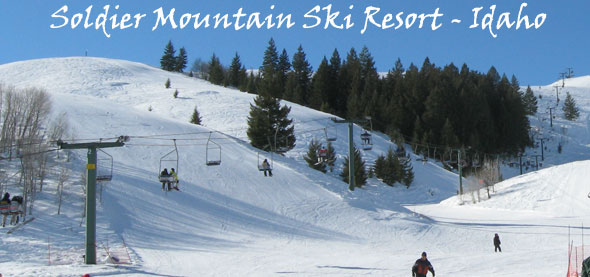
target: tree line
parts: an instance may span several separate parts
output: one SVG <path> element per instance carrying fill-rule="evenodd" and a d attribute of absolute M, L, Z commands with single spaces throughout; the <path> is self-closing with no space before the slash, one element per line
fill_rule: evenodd
<path fill-rule="evenodd" d="M 265 50 L 262 65 L 256 73 L 252 71 L 248 74 L 236 53 L 229 68 L 225 69 L 214 54 L 207 67 L 207 78 L 216 84 L 236 87 L 243 91 L 256 94 L 264 93 L 272 97 L 286 100 L 352 120 L 371 116 L 375 130 L 388 134 L 399 143 L 409 143 L 416 146 L 415 150 L 427 154 L 434 154 L 431 146 L 440 147 L 436 152 L 443 155 L 445 148 L 454 149 L 469 147 L 471 151 L 498 154 L 516 155 L 532 143 L 529 133 L 530 126 L 527 115 L 536 113 L 536 100 L 531 90 L 521 91 L 519 82 L 515 76 L 508 77 L 498 72 L 493 66 L 485 73 L 471 70 L 465 63 L 459 68 L 452 63 L 439 68 L 426 57 L 420 68 L 412 63 L 406 68 L 398 58 L 387 74 L 379 74 L 375 66 L 375 60 L 366 46 L 359 53 L 352 47 L 343 59 L 336 48 L 329 59 L 324 57 L 314 72 L 301 45 L 291 59 L 284 48 L 279 54 L 275 42 L 271 37 Z"/>

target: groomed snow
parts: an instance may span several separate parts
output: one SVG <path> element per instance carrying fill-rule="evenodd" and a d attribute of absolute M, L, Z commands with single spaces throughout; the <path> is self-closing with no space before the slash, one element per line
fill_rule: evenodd
<path fill-rule="evenodd" d="M 347 146 L 345 126 L 337 126 L 338 140 L 334 143 L 339 162 L 333 173 L 324 174 L 308 168 L 303 157 L 312 138 L 324 139 L 330 115 L 287 102 L 295 123 L 297 147 L 283 156 L 272 156 L 274 177 L 265 177 L 256 169 L 259 158 L 272 158 L 266 153 L 260 153 L 247 143 L 246 122 L 253 95 L 133 62 L 98 58 L 73 57 L 36 60 L 0 65 L 0 82 L 20 88 L 39 86 L 52 95 L 54 117 L 66 112 L 75 139 L 97 140 L 127 135 L 132 139 L 122 148 L 105 149 L 115 160 L 113 180 L 104 186 L 97 213 L 97 243 L 98 265 L 85 265 L 81 257 L 84 253 L 83 193 L 78 179 L 85 165 L 86 151 L 78 150 L 67 166 L 74 171 L 68 184 L 61 215 L 57 215 L 57 197 L 54 176 L 38 194 L 32 216 L 36 219 L 9 235 L 6 228 L 0 230 L 0 273 L 4 276 L 77 276 L 88 273 L 92 276 L 327 276 L 409 276 L 411 265 L 426 250 L 438 276 L 555 276 L 567 273 L 568 239 L 582 244 L 580 227 L 589 217 L 585 212 L 590 186 L 587 182 L 589 161 L 569 162 L 588 158 L 588 112 L 590 97 L 583 95 L 590 85 L 586 76 L 572 80 L 572 91 L 583 114 L 575 123 L 558 119 L 557 124 L 572 130 L 564 136 L 559 128 L 545 128 L 549 146 L 554 147 L 567 136 L 567 143 L 562 153 L 548 152 L 544 168 L 497 184 L 491 198 L 474 204 L 470 195 L 457 199 L 458 176 L 432 163 L 413 162 L 415 182 L 408 190 L 399 184 L 389 188 L 373 178 L 365 188 L 350 192 L 338 176 Z M 160 158 L 173 149 L 173 138 L 177 142 L 180 156 L 178 168 L 181 192 L 163 192 L 157 180 Z M 205 166 L 206 144 L 209 134 L 221 147 L 221 166 Z M 370 163 L 392 145 L 385 136 L 375 133 L 373 150 L 363 152 L 363 158 Z M 127 246 L 132 264 L 117 266 L 105 261 L 107 248 L 122 258 L 123 242 Z M 531 87 L 543 95 L 540 106 L 549 104 L 552 87 Z M 196 104 L 202 117 L 203 127 L 187 123 Z M 493 253 L 493 233 L 501 234 L 503 253 Z M 540 115 L 532 120 L 533 126 L 547 124 Z M 515 169 L 505 168 L 505 177 L 516 176 Z M 361 145 L 358 125 L 355 130 L 355 144 Z M 167 79 L 171 81 L 172 89 L 163 88 Z M 13 194 L 19 193 L 13 185 L 9 190 Z M 180 97 L 171 97 L 177 88 Z"/>

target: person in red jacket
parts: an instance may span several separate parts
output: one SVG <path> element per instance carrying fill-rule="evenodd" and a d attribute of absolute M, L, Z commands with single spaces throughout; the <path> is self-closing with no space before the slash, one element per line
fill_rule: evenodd
<path fill-rule="evenodd" d="M 412 276 L 415 277 L 425 277 L 429 270 L 431 272 L 433 277 L 435 276 L 435 272 L 433 267 L 429 261 L 428 261 L 426 252 L 423 252 L 421 258 L 417 260 L 416 261 L 412 268 Z"/>

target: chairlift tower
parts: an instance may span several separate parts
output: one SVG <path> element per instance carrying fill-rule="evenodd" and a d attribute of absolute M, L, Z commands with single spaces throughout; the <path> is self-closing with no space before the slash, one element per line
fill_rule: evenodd
<path fill-rule="evenodd" d="M 369 122 L 371 118 L 367 117 L 366 119 L 356 120 L 339 120 L 335 118 L 331 118 L 333 122 L 338 123 L 348 123 L 348 131 L 349 153 L 349 190 L 354 191 L 355 185 L 355 178 L 354 171 L 355 167 L 354 158 L 353 127 L 353 123 L 364 123 Z"/>
<path fill-rule="evenodd" d="M 88 160 L 86 168 L 87 170 L 86 195 L 86 230 L 85 263 L 88 264 L 96 264 L 96 202 L 97 162 L 97 149 L 105 148 L 120 147 L 124 146 L 124 142 L 129 140 L 129 136 L 120 136 L 116 142 L 97 142 L 70 144 L 58 139 L 57 144 L 60 149 L 88 149 L 88 153 L 87 156 Z"/>

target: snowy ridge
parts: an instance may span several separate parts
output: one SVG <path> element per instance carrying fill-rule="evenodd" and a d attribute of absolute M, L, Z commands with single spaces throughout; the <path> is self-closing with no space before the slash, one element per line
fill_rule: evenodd
<path fill-rule="evenodd" d="M 324 174 L 308 168 L 302 158 L 312 138 L 323 139 L 331 115 L 286 102 L 292 109 L 290 115 L 294 120 L 298 146 L 284 156 L 273 155 L 274 177 L 265 177 L 256 169 L 260 158 L 270 158 L 249 145 L 246 138 L 247 116 L 254 96 L 183 75 L 128 61 L 97 58 L 74 57 L 36 60 L 0 65 L 0 82 L 18 87 L 42 87 L 52 95 L 54 116 L 65 112 L 77 139 L 96 139 L 130 135 L 133 139 L 122 148 L 105 150 L 115 158 L 113 181 L 106 185 L 97 218 L 98 258 L 107 242 L 118 245 L 125 241 L 134 265 L 112 268 L 100 260 L 99 265 L 90 267 L 82 264 L 84 226 L 80 227 L 81 191 L 79 185 L 70 184 L 63 215 L 55 215 L 55 185 L 50 183 L 35 203 L 35 220 L 11 235 L 0 233 L 0 273 L 9 276 L 78 276 L 82 273 L 125 276 L 154 275 L 187 276 L 271 276 L 290 274 L 297 276 L 357 275 L 404 276 L 422 251 L 426 251 L 440 276 L 472 276 L 471 267 L 478 268 L 478 276 L 519 276 L 514 267 L 527 268 L 531 275 L 548 276 L 563 274 L 567 263 L 567 225 L 576 225 L 588 218 L 583 211 L 589 188 L 584 184 L 586 161 L 555 166 L 505 181 L 497 185 L 491 199 L 475 204 L 460 204 L 456 197 L 458 177 L 431 162 L 423 163 L 413 159 L 415 182 L 409 190 L 402 186 L 388 187 L 372 178 L 365 188 L 350 192 L 338 176 L 348 146 L 344 139 L 345 126 L 337 126 L 338 139 L 334 144 L 339 162 L 333 173 Z M 569 128 L 563 154 L 548 152 L 545 167 L 582 159 L 590 143 L 583 135 L 590 102 L 589 96 L 578 101 L 584 116 L 577 122 L 556 121 Z M 173 149 L 172 139 L 176 139 L 180 153 L 179 172 L 181 192 L 163 192 L 157 180 L 160 158 Z M 206 143 L 210 134 L 221 146 L 221 166 L 205 166 Z M 363 152 L 363 159 L 370 161 L 393 146 L 384 135 L 375 133 L 373 150 Z M 506 253 L 499 256 L 488 250 L 494 231 L 501 234 Z M 76 158 L 70 163 L 77 177 L 85 162 L 85 151 L 76 151 Z M 547 128 L 548 146 L 556 147 L 560 130 Z M 205 126 L 191 125 L 188 120 L 196 105 Z M 539 106 L 550 104 L 551 86 L 539 89 L 544 101 Z M 54 265 L 47 265 L 48 243 L 52 246 Z M 570 89 L 581 96 L 589 86 Z M 356 144 L 361 145 L 358 125 L 354 131 Z M 169 78 L 173 87 L 167 90 L 163 85 Z M 506 178 L 515 169 L 505 168 Z M 180 97 L 171 97 L 176 89 Z M 530 260 L 531 251 L 538 259 Z M 539 118 L 539 124 L 549 124 Z"/>

